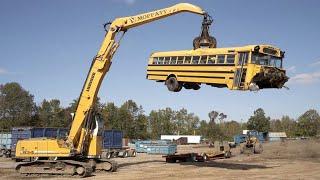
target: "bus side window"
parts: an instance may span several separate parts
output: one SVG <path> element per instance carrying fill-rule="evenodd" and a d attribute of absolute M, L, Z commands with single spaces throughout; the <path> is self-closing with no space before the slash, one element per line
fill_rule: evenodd
<path fill-rule="evenodd" d="M 182 56 L 178 56 L 177 59 L 177 64 L 183 64 L 184 57 Z"/>
<path fill-rule="evenodd" d="M 169 64 L 170 60 L 170 57 L 165 57 L 164 62 L 164 64 Z"/>
<path fill-rule="evenodd" d="M 191 60 L 191 56 L 186 56 L 185 59 L 184 64 L 190 64 Z"/>
<path fill-rule="evenodd" d="M 200 64 L 206 64 L 208 56 L 202 56 L 200 62 Z"/>
<path fill-rule="evenodd" d="M 229 64 L 234 64 L 235 59 L 235 55 L 231 54 L 229 55 L 227 55 L 226 63 Z"/>
<path fill-rule="evenodd" d="M 177 57 L 175 56 L 173 57 L 171 57 L 170 65 L 171 64 L 177 64 Z"/>
<path fill-rule="evenodd" d="M 225 59 L 225 55 L 218 55 L 217 58 L 217 63 L 220 64 L 224 64 Z"/>
<path fill-rule="evenodd" d="M 163 60 L 164 62 L 164 57 L 159 57 L 158 60 L 158 64 L 164 64 L 164 63 Z"/>
<path fill-rule="evenodd" d="M 207 64 L 215 64 L 216 62 L 216 56 L 209 56 Z"/>
<path fill-rule="evenodd" d="M 158 64 L 158 57 L 154 57 L 153 60 L 152 64 Z"/>
<path fill-rule="evenodd" d="M 192 63 L 193 64 L 198 64 L 199 62 L 200 56 L 193 56 Z"/>

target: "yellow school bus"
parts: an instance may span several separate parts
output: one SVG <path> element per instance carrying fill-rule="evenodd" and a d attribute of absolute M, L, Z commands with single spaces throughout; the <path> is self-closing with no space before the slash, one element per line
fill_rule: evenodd
<path fill-rule="evenodd" d="M 249 46 L 222 48 L 201 48 L 193 50 L 158 52 L 152 54 L 149 60 L 147 70 L 147 79 L 165 83 L 169 91 L 178 92 L 183 88 L 198 90 L 201 84 L 206 84 L 218 88 L 226 87 L 232 90 L 257 90 L 267 88 L 282 88 L 289 78 L 286 76 L 286 72 L 283 66 L 284 51 L 282 51 L 277 47 L 269 45 L 247 45 Z"/>

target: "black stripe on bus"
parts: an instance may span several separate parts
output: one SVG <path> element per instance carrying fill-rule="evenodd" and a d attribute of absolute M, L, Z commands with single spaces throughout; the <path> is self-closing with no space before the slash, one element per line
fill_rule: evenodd
<path fill-rule="evenodd" d="M 146 70 L 149 71 L 156 71 L 160 72 L 158 71 L 171 72 L 190 72 L 205 73 L 234 73 L 234 71 L 204 71 L 190 70 Z"/>
<path fill-rule="evenodd" d="M 225 77 L 220 77 L 212 76 L 214 77 L 208 76 L 196 76 L 182 75 L 178 75 L 178 77 L 189 77 L 202 78 L 210 78 L 221 79 L 225 79 Z"/>
<path fill-rule="evenodd" d="M 225 77 L 210 76 L 197 76 L 183 75 L 178 75 L 178 77 L 184 77 L 199 78 L 210 78 L 221 79 L 225 79 Z M 159 76 L 164 77 L 162 76 L 168 77 L 165 75 L 160 75 L 147 73 L 149 74 L 146 75 L 150 76 L 148 75 Z"/>
<path fill-rule="evenodd" d="M 198 66 L 196 67 L 201 66 L 235 66 L 235 64 L 148 64 L 148 66 Z"/>

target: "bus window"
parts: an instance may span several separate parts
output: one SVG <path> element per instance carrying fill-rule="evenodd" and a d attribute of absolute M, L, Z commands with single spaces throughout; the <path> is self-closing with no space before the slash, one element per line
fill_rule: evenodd
<path fill-rule="evenodd" d="M 153 63 L 151 64 L 158 64 L 158 57 L 154 57 L 153 59 Z"/>
<path fill-rule="evenodd" d="M 200 56 L 193 56 L 192 63 L 193 64 L 198 64 L 199 62 Z"/>
<path fill-rule="evenodd" d="M 225 55 L 218 55 L 217 58 L 217 63 L 219 64 L 223 64 L 225 60 Z"/>
<path fill-rule="evenodd" d="M 208 64 L 215 64 L 216 62 L 216 56 L 209 56 L 208 61 L 207 65 Z"/>
<path fill-rule="evenodd" d="M 163 64 L 164 57 L 159 57 L 158 60 L 158 64 Z"/>
<path fill-rule="evenodd" d="M 186 56 L 185 59 L 184 64 L 190 64 L 191 60 L 191 56 Z"/>
<path fill-rule="evenodd" d="M 234 64 L 235 59 L 235 55 L 227 55 L 226 63 L 230 64 Z"/>
<path fill-rule="evenodd" d="M 207 60 L 207 56 L 201 56 L 200 64 L 206 64 Z"/>
<path fill-rule="evenodd" d="M 177 64 L 183 64 L 184 57 L 182 56 L 178 56 L 177 59 Z"/>
<path fill-rule="evenodd" d="M 170 60 L 170 57 L 165 57 L 164 62 L 164 64 L 169 64 Z"/>
<path fill-rule="evenodd" d="M 177 57 L 175 56 L 176 57 L 171 57 L 170 65 L 171 64 L 176 64 L 177 62 Z"/>

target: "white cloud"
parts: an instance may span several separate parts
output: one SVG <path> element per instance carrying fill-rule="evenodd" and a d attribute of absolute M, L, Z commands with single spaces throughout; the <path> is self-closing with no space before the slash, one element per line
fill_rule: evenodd
<path fill-rule="evenodd" d="M 316 66 L 320 66 L 320 60 L 319 60 L 311 64 L 309 65 L 313 67 Z"/>
<path fill-rule="evenodd" d="M 289 79 L 289 83 L 300 84 L 311 84 L 317 82 L 319 82 L 320 80 L 320 72 L 313 72 L 309 73 L 305 73 L 297 74 L 293 77 Z"/>
<path fill-rule="evenodd" d="M 0 68 L 0 74 L 8 74 L 8 71 L 6 69 Z"/>
<path fill-rule="evenodd" d="M 288 73 L 289 72 L 294 73 L 296 72 L 296 66 L 291 66 L 286 69 Z"/>
<path fill-rule="evenodd" d="M 132 5 L 136 3 L 136 0 L 113 0 L 114 2 L 123 3 L 127 5 Z"/>

